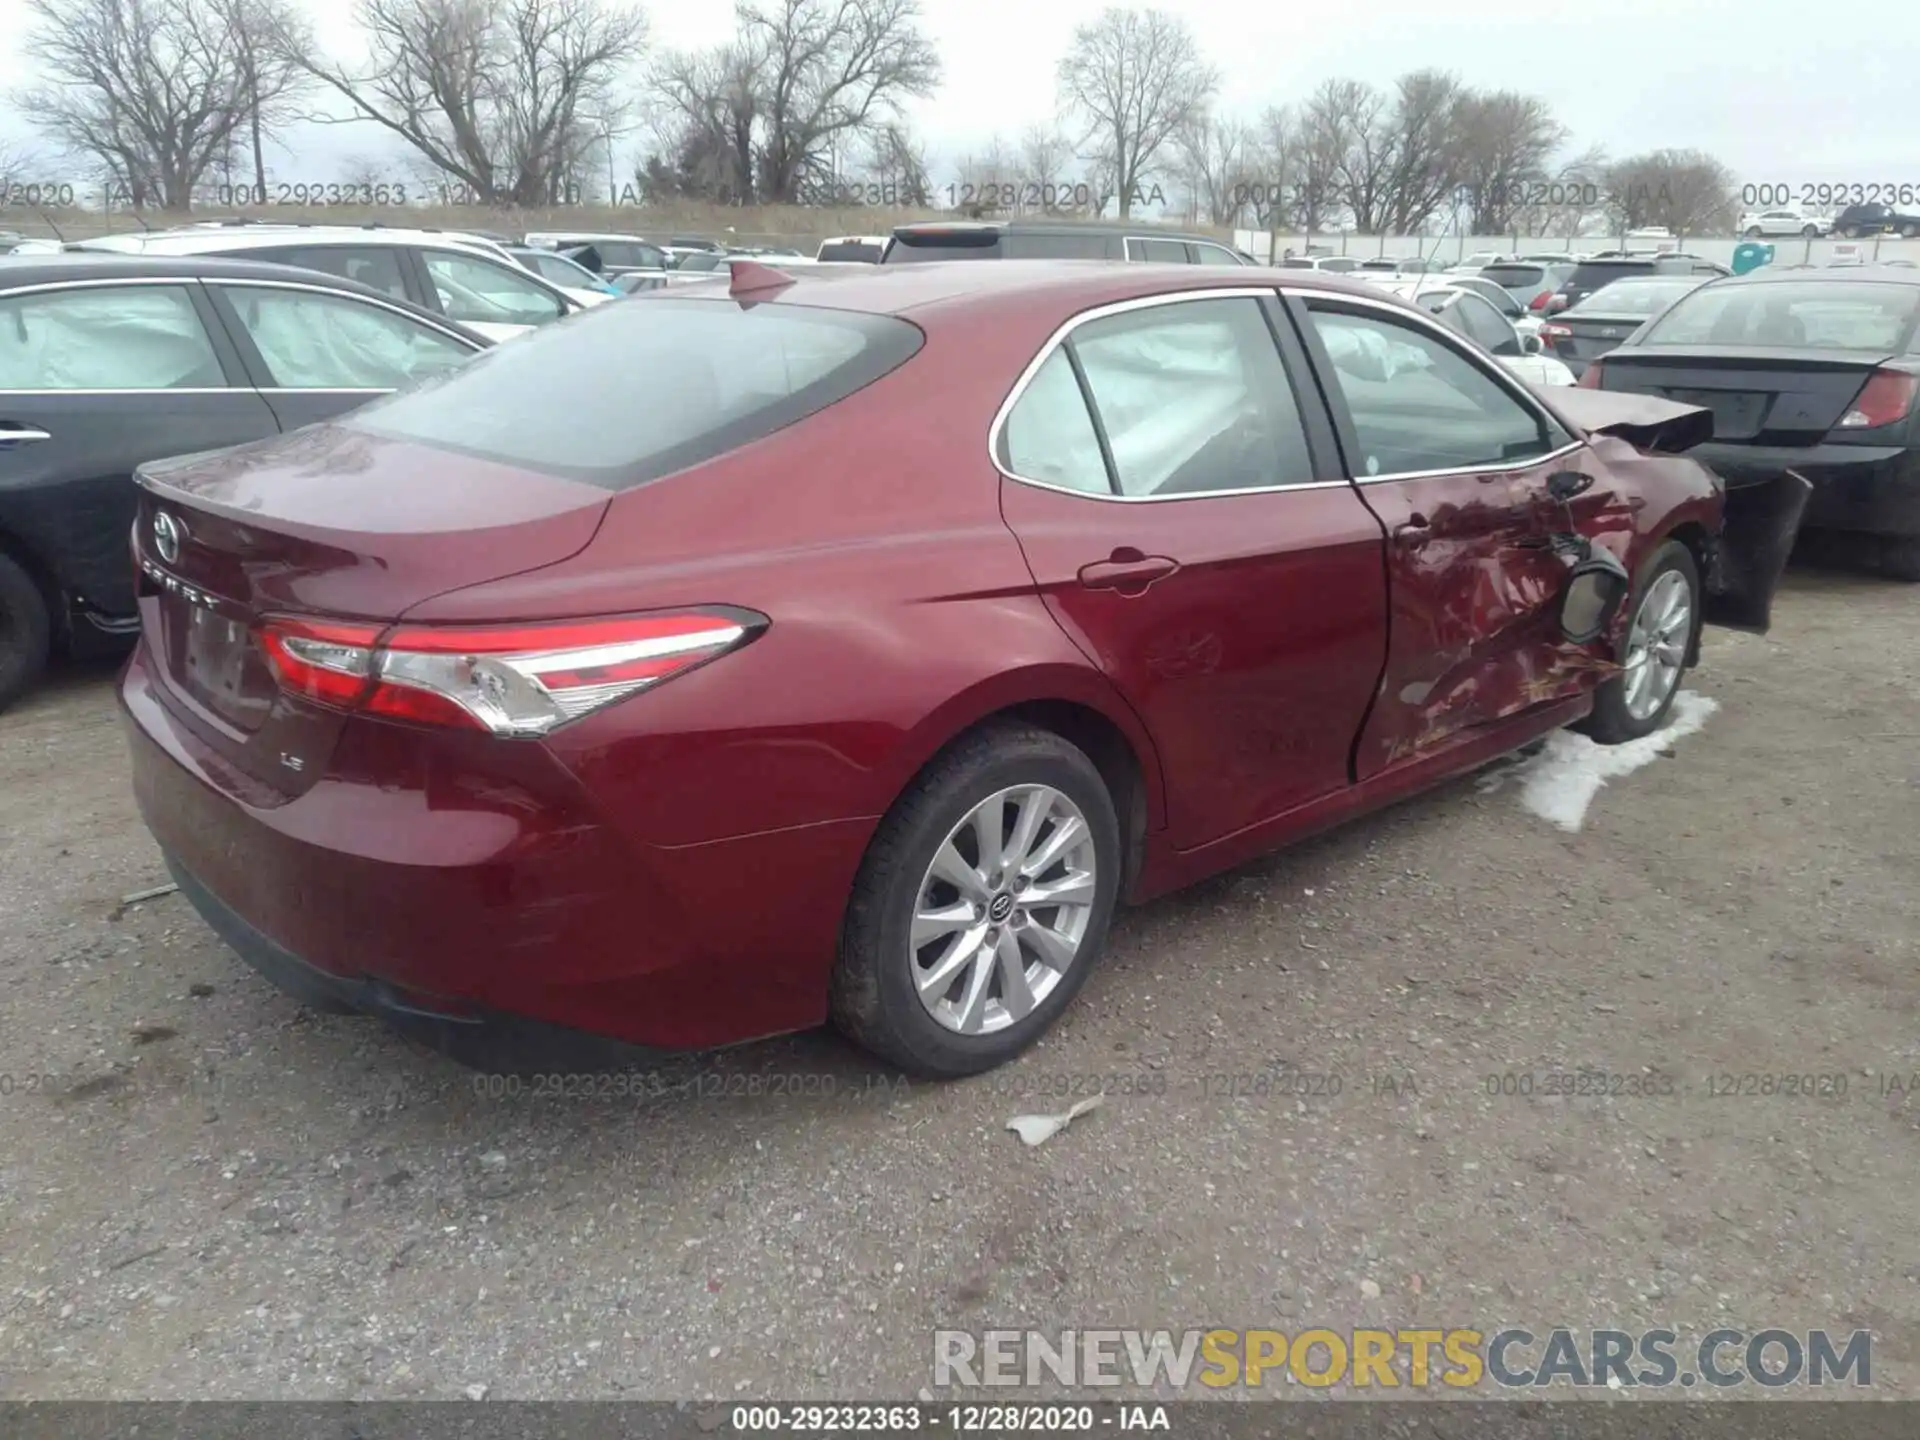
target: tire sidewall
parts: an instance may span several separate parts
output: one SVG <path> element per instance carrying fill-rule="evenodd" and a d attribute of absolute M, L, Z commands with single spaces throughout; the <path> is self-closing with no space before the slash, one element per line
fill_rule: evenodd
<path fill-rule="evenodd" d="M 902 853 L 880 902 L 876 981 L 883 1020 L 929 1073 L 959 1076 L 992 1068 L 1019 1054 L 1045 1033 L 1073 999 L 1101 954 L 1117 898 L 1122 860 L 1118 823 L 1110 794 L 1092 762 L 1063 743 L 1058 750 L 992 757 L 949 784 L 917 825 L 898 838 Z M 1065 793 L 1080 809 L 1093 833 L 1097 870 L 1095 903 L 1077 956 L 1052 993 L 1025 1018 L 992 1035 L 962 1036 L 941 1026 L 922 1005 L 910 974 L 910 928 L 922 881 L 939 846 L 967 813 L 997 791 L 1024 784 L 1044 784 Z"/>
<path fill-rule="evenodd" d="M 1702 587 L 1698 567 L 1691 552 L 1682 543 L 1669 539 L 1657 546 L 1647 557 L 1632 592 L 1620 659 L 1624 665 L 1630 645 L 1632 623 L 1657 579 L 1670 572 L 1680 572 L 1688 585 L 1692 620 L 1687 638 L 1687 653 L 1692 653 L 1702 626 Z M 1594 718 L 1596 737 L 1608 744 L 1649 736 L 1663 727 L 1685 682 L 1685 669 L 1659 708 L 1650 718 L 1633 717 L 1626 705 L 1626 676 L 1624 671 L 1605 682 L 1597 693 Z"/>
<path fill-rule="evenodd" d="M 0 709 L 4 709 L 37 681 L 47 662 L 51 643 L 51 622 L 46 603 L 32 577 L 6 555 L 0 553 Z"/>

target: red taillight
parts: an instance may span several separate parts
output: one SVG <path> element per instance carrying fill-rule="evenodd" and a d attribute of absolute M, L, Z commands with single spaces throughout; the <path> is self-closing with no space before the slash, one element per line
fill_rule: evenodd
<path fill-rule="evenodd" d="M 1576 383 L 1579 388 L 1601 389 L 1602 362 L 1596 360 L 1589 363 Z"/>
<path fill-rule="evenodd" d="M 1544 311 L 1549 309 L 1549 302 L 1556 298 L 1556 292 L 1543 290 L 1530 301 L 1528 308 L 1534 311 Z"/>
<path fill-rule="evenodd" d="M 257 636 L 283 690 L 320 703 L 340 708 L 351 708 L 364 698 L 372 683 L 373 647 L 381 626 L 275 618 L 266 621 Z"/>
<path fill-rule="evenodd" d="M 564 622 L 474 627 L 400 626 L 382 638 L 382 627 L 272 617 L 261 626 L 260 641 L 284 689 L 318 703 L 425 724 L 477 729 L 510 736 L 543 735 L 558 725 L 636 693 L 739 646 L 765 626 L 764 618 L 747 612 L 696 611 Z"/>
<path fill-rule="evenodd" d="M 1898 371 L 1877 370 L 1872 375 L 1835 428 L 1872 428 L 1893 423 L 1906 417 L 1912 408 L 1920 383 L 1914 375 Z"/>
<path fill-rule="evenodd" d="M 1543 341 L 1570 339 L 1573 333 L 1569 327 L 1554 323 L 1548 322 L 1541 325 L 1538 332 Z"/>

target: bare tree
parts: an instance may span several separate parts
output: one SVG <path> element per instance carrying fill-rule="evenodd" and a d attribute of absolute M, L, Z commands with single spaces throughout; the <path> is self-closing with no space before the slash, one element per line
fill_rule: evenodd
<path fill-rule="evenodd" d="M 855 141 L 873 121 L 897 118 L 905 99 L 931 94 L 941 73 L 936 51 L 921 31 L 918 0 L 766 0 L 741 4 L 737 12 L 741 39 L 763 58 L 758 78 L 764 118 L 758 163 L 759 198 L 773 202 L 792 202 L 807 178 L 818 175 L 823 156 L 835 143 Z"/>
<path fill-rule="evenodd" d="M 250 87 L 231 10 L 193 0 L 27 0 L 26 9 L 34 23 L 24 48 L 38 68 L 43 83 L 18 97 L 19 108 L 45 135 L 72 151 L 95 157 L 136 206 L 156 201 L 168 209 L 190 210 L 195 186 L 226 155 L 258 89 Z"/>
<path fill-rule="evenodd" d="M 1609 164 L 1601 147 L 1592 147 L 1575 155 L 1558 160 L 1547 168 L 1544 183 L 1527 187 L 1529 203 L 1512 211 L 1505 230 L 1481 233 L 1526 234 L 1560 237 L 1569 242 L 1578 237 L 1587 221 L 1603 209 L 1603 181 Z"/>
<path fill-rule="evenodd" d="M 908 208 L 931 208 L 934 198 L 931 168 L 925 149 L 904 122 L 889 122 L 877 128 L 868 141 L 867 171 L 880 186 L 883 200 Z"/>
<path fill-rule="evenodd" d="M 1356 230 L 1369 234 L 1378 232 L 1383 214 L 1392 158 L 1385 133 L 1386 97 L 1361 81 L 1328 79 L 1308 99 L 1303 118 L 1308 181 L 1316 196 L 1350 210 Z"/>
<path fill-rule="evenodd" d="M 710 51 L 668 54 L 655 66 L 653 79 L 657 95 L 667 109 L 671 148 L 678 158 L 680 193 L 696 195 L 723 203 L 744 204 L 754 199 L 755 170 L 763 111 L 763 52 L 746 40 L 738 40 Z"/>
<path fill-rule="evenodd" d="M 1202 56 L 1186 23 L 1165 11 L 1110 8 L 1089 24 L 1077 27 L 1071 48 L 1058 67 L 1060 99 L 1086 125 L 1082 145 L 1091 147 L 1093 161 L 1109 170 L 1118 196 L 1120 217 L 1125 220 L 1161 149 L 1204 111 L 1218 85 L 1218 73 Z"/>
<path fill-rule="evenodd" d="M 295 104 L 312 80 L 291 58 L 295 48 L 311 52 L 313 41 L 307 19 L 284 0 L 202 0 L 224 23 L 231 38 L 232 63 L 237 67 L 243 116 L 234 138 L 244 138 L 251 161 L 253 193 L 264 202 L 267 192 L 266 145 L 296 113 Z"/>
<path fill-rule="evenodd" d="M 1457 189 L 1462 148 L 1460 129 L 1461 109 L 1468 95 L 1455 76 L 1430 69 L 1407 73 L 1398 80 L 1381 147 L 1388 157 L 1386 190 L 1381 203 L 1380 227 L 1383 234 L 1407 235 L 1420 234 Z"/>
<path fill-rule="evenodd" d="M 1248 205 L 1255 142 L 1250 128 L 1241 121 L 1226 117 L 1201 114 L 1181 130 L 1175 139 L 1183 162 L 1183 173 L 1206 224 L 1226 226 L 1237 224 Z"/>
<path fill-rule="evenodd" d="M 1607 167 L 1602 182 L 1610 214 L 1622 230 L 1642 226 L 1666 226 L 1677 236 L 1732 227 L 1737 213 L 1737 180 L 1728 168 L 1712 156 L 1696 150 L 1660 150 L 1622 160 Z"/>
<path fill-rule="evenodd" d="M 550 204 L 558 200 L 561 177 L 576 169 L 598 138 L 592 119 L 617 108 L 616 84 L 644 47 L 648 29 L 643 11 L 626 0 L 362 0 L 356 14 L 369 48 L 365 64 L 352 68 L 289 44 L 287 54 L 350 104 L 355 118 L 375 121 L 403 139 L 446 176 L 464 183 L 482 203 Z"/>
<path fill-rule="evenodd" d="M 1050 212 L 1072 208 L 1075 188 L 1069 180 L 1072 163 L 1072 145 L 1055 125 L 1037 121 L 1022 133 L 1019 150 L 1019 167 L 1022 174 L 1037 189 L 1039 206 L 1043 211 Z"/>
<path fill-rule="evenodd" d="M 1476 235 L 1505 235 L 1514 229 L 1517 217 L 1528 208 L 1559 207 L 1576 203 L 1550 169 L 1553 158 L 1567 138 L 1567 130 L 1555 120 L 1545 101 L 1514 92 L 1502 91 L 1463 96 L 1456 118 L 1457 171 L 1470 216 L 1470 232 Z"/>

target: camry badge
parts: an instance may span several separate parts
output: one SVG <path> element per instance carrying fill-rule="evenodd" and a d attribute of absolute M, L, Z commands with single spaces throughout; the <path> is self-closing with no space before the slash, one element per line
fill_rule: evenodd
<path fill-rule="evenodd" d="M 181 543 L 186 535 L 185 526 L 165 510 L 155 514 L 152 524 L 152 532 L 155 549 L 159 556 L 169 564 L 178 563 Z"/>

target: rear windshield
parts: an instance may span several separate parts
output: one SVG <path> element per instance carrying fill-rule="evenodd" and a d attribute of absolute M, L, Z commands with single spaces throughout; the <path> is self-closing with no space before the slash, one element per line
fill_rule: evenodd
<path fill-rule="evenodd" d="M 1503 263 L 1484 267 L 1479 273 L 1479 277 L 1507 289 L 1533 289 L 1543 283 L 1546 277 L 1545 266 L 1533 264 L 1511 264 Z"/>
<path fill-rule="evenodd" d="M 1920 286 L 1811 280 L 1708 286 L 1683 298 L 1651 327 L 1640 343 L 1648 346 L 1719 345 L 1794 348 L 1854 352 L 1901 353 L 1908 348 L 1920 308 Z"/>
<path fill-rule="evenodd" d="M 896 232 L 883 257 L 883 264 L 980 258 L 1004 258 L 1000 232 L 995 229 L 923 232 Z"/>
<path fill-rule="evenodd" d="M 1652 262 L 1648 260 L 1606 260 L 1580 262 L 1570 278 L 1570 283 L 1577 287 L 1601 285 L 1628 276 L 1642 276 L 1654 273 Z"/>
<path fill-rule="evenodd" d="M 1588 313 L 1618 315 L 1653 315 L 1693 288 L 1690 283 L 1637 277 L 1614 281 L 1565 313 L 1570 314 Z"/>
<path fill-rule="evenodd" d="M 861 241 L 826 242 L 820 246 L 816 258 L 821 261 L 841 261 L 878 262 L 881 256 L 883 245 Z"/>
<path fill-rule="evenodd" d="M 848 396 L 906 362 L 924 343 L 920 329 L 898 318 L 784 304 L 651 297 L 601 306 L 488 351 L 442 383 L 429 383 L 355 411 L 343 423 L 373 433 L 622 490 L 704 461 L 772 433 Z"/>

